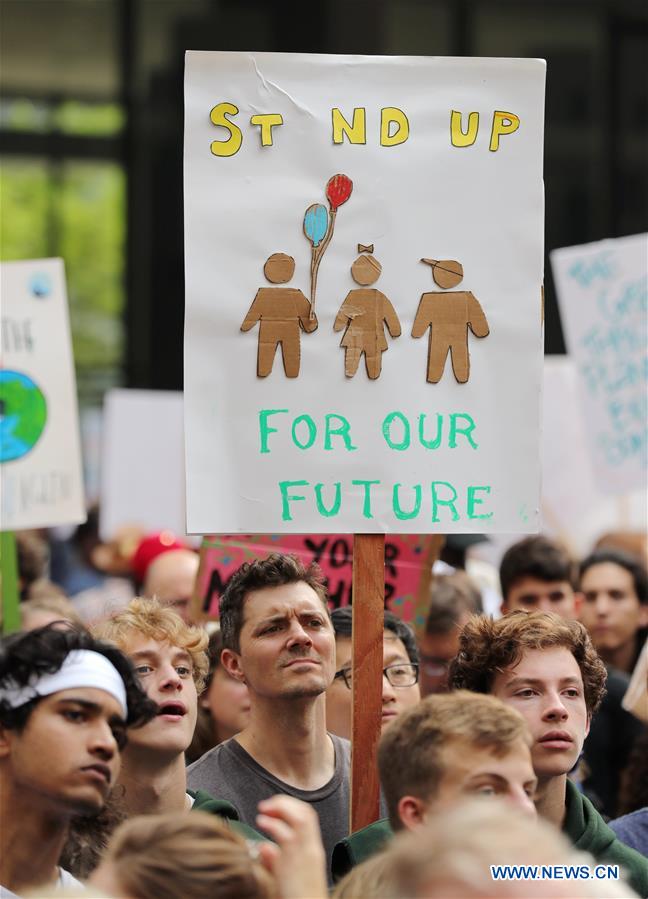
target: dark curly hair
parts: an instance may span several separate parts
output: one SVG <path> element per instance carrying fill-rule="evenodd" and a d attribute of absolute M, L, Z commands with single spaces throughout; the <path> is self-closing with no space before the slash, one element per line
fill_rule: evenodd
<path fill-rule="evenodd" d="M 593 646 L 585 626 L 576 621 L 566 620 L 554 613 L 516 610 L 497 620 L 482 616 L 472 617 L 461 631 L 459 652 L 451 664 L 449 672 L 450 689 L 466 689 L 479 693 L 490 693 L 495 675 L 499 672 L 516 665 L 520 660 L 524 651 L 560 647 L 568 649 L 576 659 L 583 679 L 585 703 L 589 714 L 593 715 L 599 706 L 605 693 L 607 674 L 605 667 Z"/>
<path fill-rule="evenodd" d="M 11 686 L 26 687 L 33 677 L 58 672 L 69 653 L 76 650 L 90 650 L 105 656 L 121 676 L 125 686 L 128 710 L 127 727 L 143 725 L 156 716 L 157 706 L 143 691 L 129 659 L 117 648 L 95 639 L 87 631 L 72 629 L 60 630 L 51 624 L 28 632 L 15 634 L 5 638 L 0 643 L 0 724 L 7 729 L 22 731 L 30 716 L 42 697 L 37 697 L 13 709 L 3 695 L 3 689 Z"/>
<path fill-rule="evenodd" d="M 272 553 L 267 558 L 244 563 L 232 576 L 220 600 L 220 621 L 223 647 L 238 652 L 240 651 L 240 635 L 244 620 L 244 604 L 247 594 L 253 591 L 289 584 L 303 582 L 312 588 L 321 600 L 328 614 L 328 598 L 321 569 L 314 562 L 307 566 L 296 556 Z"/>

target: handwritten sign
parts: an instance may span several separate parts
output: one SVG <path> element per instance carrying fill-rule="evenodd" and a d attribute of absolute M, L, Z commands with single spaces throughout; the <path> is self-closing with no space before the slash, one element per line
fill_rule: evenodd
<path fill-rule="evenodd" d="M 46 527 L 83 522 L 86 517 L 84 499 L 75 378 L 70 336 L 63 262 L 59 258 L 1 263 L 0 270 L 2 300 L 0 382 L 0 498 L 2 530 L 10 530 Z"/>
<path fill-rule="evenodd" d="M 596 480 L 602 493 L 617 494 L 646 486 L 648 451 L 648 346 L 646 340 L 648 329 L 648 234 L 635 236 L 553 251 L 551 259 L 568 349 L 574 359 L 579 376 L 581 407 L 585 422 L 588 446 Z"/>
<path fill-rule="evenodd" d="M 326 578 L 331 609 L 351 604 L 353 538 L 348 535 L 328 535 L 275 536 L 245 535 L 238 537 L 209 537 L 204 539 L 201 551 L 201 562 L 196 583 L 196 598 L 201 614 L 209 618 L 218 618 L 218 601 L 230 577 L 243 562 L 266 557 L 270 551 L 295 554 L 307 564 L 314 562 L 320 566 Z M 385 606 L 407 622 L 414 620 L 421 596 L 429 582 L 431 538 L 417 535 L 392 536 L 385 542 Z"/>
<path fill-rule="evenodd" d="M 185 205 L 186 251 L 185 411 L 187 474 L 188 533 L 362 533 L 533 532 L 539 524 L 539 431 L 542 352 L 541 311 L 543 204 L 542 171 L 544 62 L 537 60 L 357 57 L 191 52 L 186 56 Z"/>

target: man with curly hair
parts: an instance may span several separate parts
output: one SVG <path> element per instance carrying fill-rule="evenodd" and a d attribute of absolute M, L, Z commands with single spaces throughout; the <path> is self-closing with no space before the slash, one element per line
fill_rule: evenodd
<path fill-rule="evenodd" d="M 97 640 L 85 632 L 57 629 L 49 626 L 5 639 L 0 648 L 0 823 L 0 895 L 4 899 L 38 887 L 57 889 L 76 884 L 73 877 L 57 865 L 74 815 L 94 816 L 100 813 L 117 778 L 128 728 L 149 721 L 156 710 L 141 689 L 130 664 L 120 651 Z"/>
<path fill-rule="evenodd" d="M 520 712 L 526 720 L 532 735 L 532 760 L 538 783 L 536 803 L 539 814 L 563 830 L 577 848 L 589 852 L 599 861 L 621 864 L 630 875 L 633 888 L 642 896 L 648 895 L 648 861 L 619 841 L 586 797 L 581 794 L 567 776 L 577 763 L 594 714 L 599 706 L 605 690 L 606 669 L 594 648 L 586 630 L 579 622 L 566 620 L 553 613 L 515 611 L 496 621 L 485 617 L 472 618 L 465 626 L 460 637 L 460 650 L 450 667 L 450 683 L 452 687 L 493 695 Z"/>

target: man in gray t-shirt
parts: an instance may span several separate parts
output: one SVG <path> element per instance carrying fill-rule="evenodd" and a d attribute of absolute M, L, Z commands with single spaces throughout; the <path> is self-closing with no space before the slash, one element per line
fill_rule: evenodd
<path fill-rule="evenodd" d="M 350 741 L 330 734 L 335 752 L 335 766 L 332 778 L 320 788 L 312 790 L 300 789 L 276 777 L 260 765 L 234 738 L 217 746 L 198 759 L 188 770 L 188 781 L 191 788 L 204 790 L 223 799 L 227 799 L 237 807 L 242 821 L 255 826 L 258 802 L 279 793 L 284 793 L 311 804 L 319 816 L 322 839 L 327 855 L 327 875 L 330 879 L 330 865 L 333 846 L 349 834 L 349 797 Z"/>
<path fill-rule="evenodd" d="M 237 807 L 243 821 L 255 827 L 258 801 L 283 792 L 310 803 L 319 815 L 321 831 L 329 865 L 334 844 L 348 834 L 350 743 L 326 732 L 324 695 L 335 675 L 335 637 L 328 610 L 326 593 L 320 569 L 313 565 L 306 567 L 295 557 L 273 554 L 266 559 L 243 564 L 233 575 L 220 601 L 220 617 L 223 646 L 220 663 L 230 676 L 247 684 L 251 703 L 249 724 L 241 733 L 205 754 L 188 769 L 188 786 L 193 789 L 204 789 L 220 798 L 228 799 Z"/>

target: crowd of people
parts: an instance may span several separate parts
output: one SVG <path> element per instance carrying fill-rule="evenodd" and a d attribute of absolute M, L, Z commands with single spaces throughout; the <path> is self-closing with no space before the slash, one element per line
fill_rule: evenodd
<path fill-rule="evenodd" d="M 432 575 L 426 620 L 417 631 L 390 610 L 384 612 L 381 729 L 377 760 L 381 789 L 379 818 L 356 832 L 350 831 L 353 676 L 351 608 L 331 608 L 324 578 L 316 565 L 277 553 L 245 563 L 231 576 L 220 598 L 218 623 L 198 620 L 192 599 L 199 555 L 169 534 L 138 535 L 129 548 L 101 546 L 83 531 L 65 547 L 34 533 L 18 535 L 22 630 L 3 638 L 0 651 L 0 897 L 81 895 L 111 899 L 201 899 L 207 897 L 299 899 L 396 897 L 648 897 L 648 582 L 644 541 L 611 534 L 578 564 L 559 543 L 543 535 L 521 539 L 505 552 L 500 562 L 501 609 L 487 612 L 481 587 L 459 568 Z"/>

